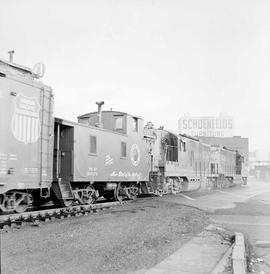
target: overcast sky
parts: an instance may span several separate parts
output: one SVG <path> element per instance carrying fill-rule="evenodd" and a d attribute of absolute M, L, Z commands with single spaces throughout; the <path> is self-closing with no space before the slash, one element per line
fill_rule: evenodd
<path fill-rule="evenodd" d="M 248 0 L 160 0 L 154 1 L 120 0 L 116 1 L 104 0 L 27 1 L 1 0 L 0 17 L 0 58 L 7 58 L 7 51 L 12 49 L 16 51 L 14 58 L 15 62 L 31 67 L 40 60 L 46 64 L 46 72 L 43 81 L 54 89 L 56 115 L 74 121 L 78 115 L 96 110 L 95 101 L 105 100 L 104 108 L 125 111 L 144 117 L 145 122 L 152 121 L 156 126 L 163 125 L 167 128 L 176 130 L 178 118 L 186 114 L 202 116 L 207 115 L 217 115 L 225 112 L 235 118 L 235 134 L 250 138 L 250 150 L 259 149 L 266 156 L 270 150 L 270 0 Z"/>

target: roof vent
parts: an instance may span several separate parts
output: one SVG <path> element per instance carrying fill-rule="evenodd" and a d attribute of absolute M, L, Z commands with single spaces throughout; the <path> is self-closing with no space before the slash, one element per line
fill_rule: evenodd
<path fill-rule="evenodd" d="M 101 109 L 103 104 L 104 106 L 104 101 L 100 101 L 95 103 L 98 105 L 98 115 L 97 113 L 98 118 L 98 122 L 96 124 L 97 127 L 101 128 L 103 127 L 102 120 L 102 111 Z"/>
<path fill-rule="evenodd" d="M 13 50 L 9 51 L 8 50 L 9 58 L 9 62 L 12 63 L 13 63 L 13 54 L 16 52 Z"/>

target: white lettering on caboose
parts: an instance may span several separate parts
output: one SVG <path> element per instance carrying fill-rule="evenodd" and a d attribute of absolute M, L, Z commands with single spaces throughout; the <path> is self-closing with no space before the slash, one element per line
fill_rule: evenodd
<path fill-rule="evenodd" d="M 134 177 L 139 178 L 143 175 L 142 174 L 141 172 L 133 172 L 125 171 L 127 172 L 119 171 L 114 171 L 109 175 L 112 177 Z"/>

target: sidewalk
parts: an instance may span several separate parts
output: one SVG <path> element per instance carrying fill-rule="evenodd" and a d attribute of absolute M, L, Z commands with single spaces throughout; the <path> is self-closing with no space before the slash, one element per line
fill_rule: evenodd
<path fill-rule="evenodd" d="M 212 215 L 211 219 L 215 224 L 220 225 L 226 228 L 229 228 L 235 231 L 239 231 L 245 234 L 246 238 L 251 245 L 251 254 L 250 268 L 254 269 L 255 273 L 270 273 L 270 220 L 270 216 L 252 216 L 238 215 Z"/>
<path fill-rule="evenodd" d="M 145 272 L 145 274 L 168 274 L 172 273 L 185 274 L 205 273 L 210 274 L 215 268 L 226 252 L 231 246 L 230 238 L 234 234 L 230 234 L 226 231 L 222 229 L 216 227 L 210 224 L 206 229 L 194 237 L 181 248 L 166 259 L 152 268 Z"/>

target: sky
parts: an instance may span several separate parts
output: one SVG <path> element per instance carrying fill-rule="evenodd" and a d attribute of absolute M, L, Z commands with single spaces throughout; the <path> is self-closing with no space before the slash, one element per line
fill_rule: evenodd
<path fill-rule="evenodd" d="M 270 0 L 121 0 L 53 0 L 42 1 L 38 0 L 1 0 L 0 19 L 0 58 L 8 59 L 7 51 L 15 49 L 14 62 L 30 67 L 41 60 L 46 65 L 46 71 L 42 81 L 53 88 L 55 96 L 55 116 L 75 121 L 78 115 L 97 110 L 96 101 L 105 101 L 104 109 L 119 110 L 143 117 L 145 122 L 152 121 L 156 127 L 162 125 L 168 129 L 177 130 L 179 118 L 184 115 L 199 116 L 214 116 L 224 113 L 234 117 L 235 135 L 249 137 L 250 151 L 258 150 L 260 159 L 267 158 L 270 153 Z"/>

